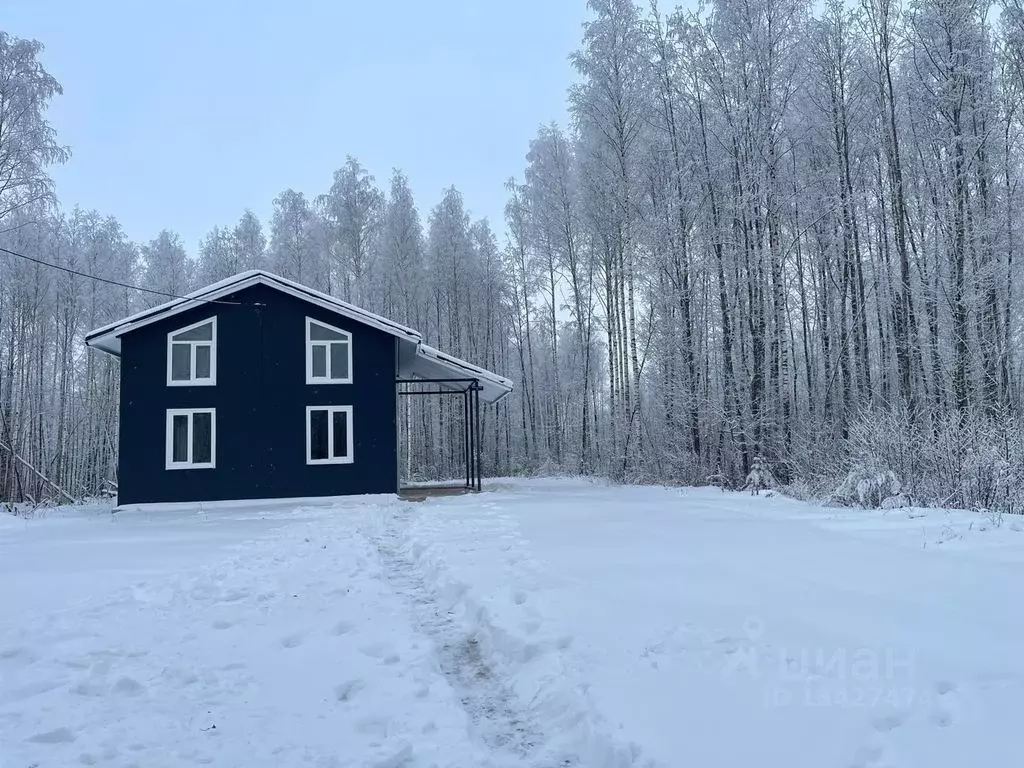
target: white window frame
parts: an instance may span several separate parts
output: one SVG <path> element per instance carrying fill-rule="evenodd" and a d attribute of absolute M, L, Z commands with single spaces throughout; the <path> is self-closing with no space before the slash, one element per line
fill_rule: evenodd
<path fill-rule="evenodd" d="M 306 385 L 327 384 L 349 384 L 353 383 L 352 352 L 352 333 L 307 316 L 306 321 Z M 331 377 L 331 365 L 330 344 L 345 343 L 347 347 L 348 376 L 344 378 Z M 327 376 L 322 377 L 313 377 L 313 350 L 314 346 L 325 346 Z M 333 332 L 341 334 L 345 337 L 345 341 L 339 340 L 312 340 L 311 335 L 311 329 L 314 324 Z"/>
<path fill-rule="evenodd" d="M 216 443 L 217 429 L 216 408 L 181 408 L 177 409 L 166 409 L 165 470 L 190 469 L 211 469 L 216 467 Z M 211 417 L 211 442 L 210 461 L 198 463 L 192 461 L 193 446 L 194 416 L 200 413 L 208 413 Z M 184 462 L 174 462 L 173 457 L 173 417 L 183 415 L 188 416 L 188 430 L 187 434 L 188 460 Z"/>
<path fill-rule="evenodd" d="M 314 405 L 306 407 L 306 465 L 350 464 L 354 462 L 354 446 L 353 407 L 349 405 L 340 406 L 332 405 Z M 347 416 L 347 456 L 341 457 L 335 457 L 331 455 L 325 459 L 312 459 L 311 432 L 311 415 L 312 411 L 328 411 L 328 453 L 333 455 L 334 439 L 334 414 L 338 412 L 345 412 Z"/>
<path fill-rule="evenodd" d="M 216 386 L 217 356 L 217 315 L 167 333 L 167 386 Z M 172 380 L 173 344 L 190 344 L 190 378 L 186 380 Z M 173 337 L 182 333 L 207 324 L 212 323 L 212 337 L 210 341 L 173 341 Z M 210 346 L 210 377 L 200 378 L 195 377 L 197 350 L 199 346 Z"/>

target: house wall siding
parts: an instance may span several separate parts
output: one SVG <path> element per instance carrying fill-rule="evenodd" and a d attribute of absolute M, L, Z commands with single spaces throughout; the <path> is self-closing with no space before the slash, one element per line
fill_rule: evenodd
<path fill-rule="evenodd" d="M 240 304 L 207 304 L 122 335 L 119 474 L 119 504 L 338 495 L 393 492 L 397 491 L 396 382 L 396 340 L 394 336 L 260 284 L 221 299 Z M 217 315 L 217 382 L 215 386 L 167 386 L 167 333 Z M 216 408 L 216 467 L 211 469 L 165 469 L 166 411 L 172 408 Z M 352 384 L 306 385 L 305 320 L 307 316 L 352 333 Z M 354 449 L 352 464 L 306 465 L 306 407 L 312 405 L 351 405 Z"/>

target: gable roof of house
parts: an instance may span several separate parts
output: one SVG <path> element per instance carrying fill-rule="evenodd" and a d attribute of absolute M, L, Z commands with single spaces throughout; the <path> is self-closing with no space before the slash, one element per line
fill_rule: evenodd
<path fill-rule="evenodd" d="M 510 380 L 467 362 L 441 352 L 422 343 L 422 336 L 418 331 L 291 280 L 263 270 L 249 270 L 224 279 L 175 299 L 90 331 L 85 337 L 86 344 L 115 356 L 120 356 L 122 335 L 208 303 L 215 302 L 233 293 L 258 284 L 265 285 L 392 335 L 399 340 L 399 377 L 427 379 L 477 379 L 482 387 L 479 397 L 486 402 L 494 403 L 510 393 L 514 387 Z M 451 390 L 464 389 L 457 382 L 439 385 Z"/>
<path fill-rule="evenodd" d="M 116 356 L 120 354 L 120 337 L 124 334 L 199 306 L 219 300 L 235 292 L 260 284 L 269 286 L 401 338 L 418 341 L 423 337 L 417 331 L 286 278 L 261 270 L 249 270 L 224 279 L 175 299 L 114 322 L 89 332 L 85 337 L 86 344 L 97 348 Z"/>

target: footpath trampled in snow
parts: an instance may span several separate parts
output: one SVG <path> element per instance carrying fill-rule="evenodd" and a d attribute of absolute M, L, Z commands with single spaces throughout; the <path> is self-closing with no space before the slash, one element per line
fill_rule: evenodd
<path fill-rule="evenodd" d="M 245 507 L 210 513 L 110 516 L 92 509 L 29 522 L 0 518 L 0 765 L 287 766 L 694 766 L 817 768 L 1024 766 L 1024 745 L 1016 730 L 1024 700 L 1024 521 L 924 510 L 877 512 L 824 509 L 792 501 L 698 489 L 617 487 L 579 480 L 493 482 L 489 493 L 408 503 L 387 499 L 354 499 L 328 508 Z"/>

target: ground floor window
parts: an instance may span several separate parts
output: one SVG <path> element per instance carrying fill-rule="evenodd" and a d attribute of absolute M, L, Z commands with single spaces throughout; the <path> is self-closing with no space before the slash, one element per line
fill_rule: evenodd
<path fill-rule="evenodd" d="M 166 469 L 185 469 L 214 468 L 215 464 L 216 430 L 215 409 L 167 409 L 166 442 Z"/>
<path fill-rule="evenodd" d="M 352 406 L 309 406 L 306 410 L 306 420 L 307 464 L 337 464 L 353 462 Z"/>

